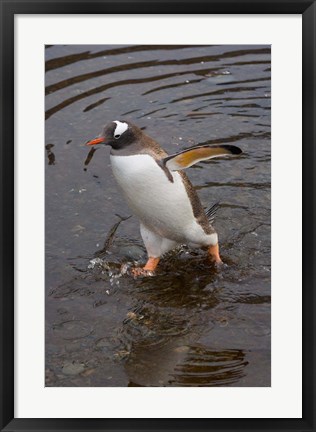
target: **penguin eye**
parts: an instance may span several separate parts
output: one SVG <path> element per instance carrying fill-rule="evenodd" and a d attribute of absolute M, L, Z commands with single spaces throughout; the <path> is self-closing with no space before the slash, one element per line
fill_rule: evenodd
<path fill-rule="evenodd" d="M 113 131 L 113 135 L 115 139 L 119 139 L 124 132 L 128 129 L 128 124 L 125 122 L 121 122 L 117 120 L 116 119 L 113 123 L 117 124 L 116 125 L 115 129 Z"/>

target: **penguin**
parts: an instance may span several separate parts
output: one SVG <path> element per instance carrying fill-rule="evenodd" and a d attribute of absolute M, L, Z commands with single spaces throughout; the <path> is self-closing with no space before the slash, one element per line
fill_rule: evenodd
<path fill-rule="evenodd" d="M 234 156 L 242 153 L 241 149 L 232 145 L 200 145 L 170 155 L 152 138 L 144 133 L 140 128 L 128 121 L 122 120 L 116 120 L 105 126 L 101 135 L 87 142 L 88 146 L 103 144 L 111 147 L 110 158 L 113 174 L 126 199 L 129 206 L 133 213 L 140 220 L 140 232 L 149 258 L 143 268 L 136 268 L 132 270 L 134 276 L 145 275 L 152 275 L 163 255 L 182 243 L 194 248 L 207 247 L 209 258 L 217 265 L 223 264 L 219 252 L 218 235 L 211 222 L 216 206 L 212 207 L 207 213 L 203 208 L 201 202 L 192 184 L 183 170 L 201 161 L 207 160 L 215 157 Z"/>

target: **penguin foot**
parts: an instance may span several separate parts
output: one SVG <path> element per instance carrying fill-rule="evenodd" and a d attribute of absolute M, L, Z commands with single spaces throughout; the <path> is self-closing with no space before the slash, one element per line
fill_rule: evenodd
<path fill-rule="evenodd" d="M 136 268 L 132 269 L 132 274 L 137 277 L 138 276 L 153 276 L 155 270 L 159 262 L 160 258 L 158 256 L 157 258 L 149 257 L 149 258 L 144 268 Z"/>
<path fill-rule="evenodd" d="M 213 262 L 218 266 L 219 266 L 224 263 L 223 262 L 220 257 L 219 252 L 219 247 L 218 242 L 217 244 L 213 246 L 211 245 L 208 250 L 209 256 L 212 262 Z"/>
<path fill-rule="evenodd" d="M 136 267 L 132 269 L 131 268 L 131 272 L 134 277 L 143 276 L 154 276 L 154 271 L 149 270 L 145 270 L 145 269 L 140 267 Z"/>

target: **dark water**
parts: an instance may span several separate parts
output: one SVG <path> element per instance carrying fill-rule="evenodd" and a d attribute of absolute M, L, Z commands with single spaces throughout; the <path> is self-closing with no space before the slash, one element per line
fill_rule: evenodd
<path fill-rule="evenodd" d="M 46 366 L 46 386 L 270 386 L 270 198 L 270 46 L 46 46 Z M 162 260 L 154 277 L 134 279 L 127 271 L 136 262 L 143 263 L 146 258 L 135 217 L 120 221 L 131 214 L 114 181 L 109 162 L 109 149 L 102 146 L 93 150 L 83 144 L 101 132 L 103 125 L 115 119 L 127 119 L 143 128 L 170 153 L 198 144 L 215 143 L 236 143 L 244 152 L 236 159 L 219 159 L 198 164 L 186 171 L 206 207 L 220 200 L 215 226 L 219 234 L 222 257 L 226 265 L 218 270 L 207 261 L 205 251 L 183 248 L 171 253 Z"/>

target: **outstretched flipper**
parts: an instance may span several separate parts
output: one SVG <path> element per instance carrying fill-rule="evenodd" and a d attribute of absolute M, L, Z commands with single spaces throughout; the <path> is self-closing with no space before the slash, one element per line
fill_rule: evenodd
<path fill-rule="evenodd" d="M 217 157 L 221 157 L 231 155 L 238 155 L 242 153 L 242 151 L 239 147 L 231 145 L 205 145 L 203 146 L 199 146 L 165 157 L 162 161 L 165 166 L 171 171 L 177 171 L 182 170 L 191 166 L 201 161 L 208 160 Z"/>

